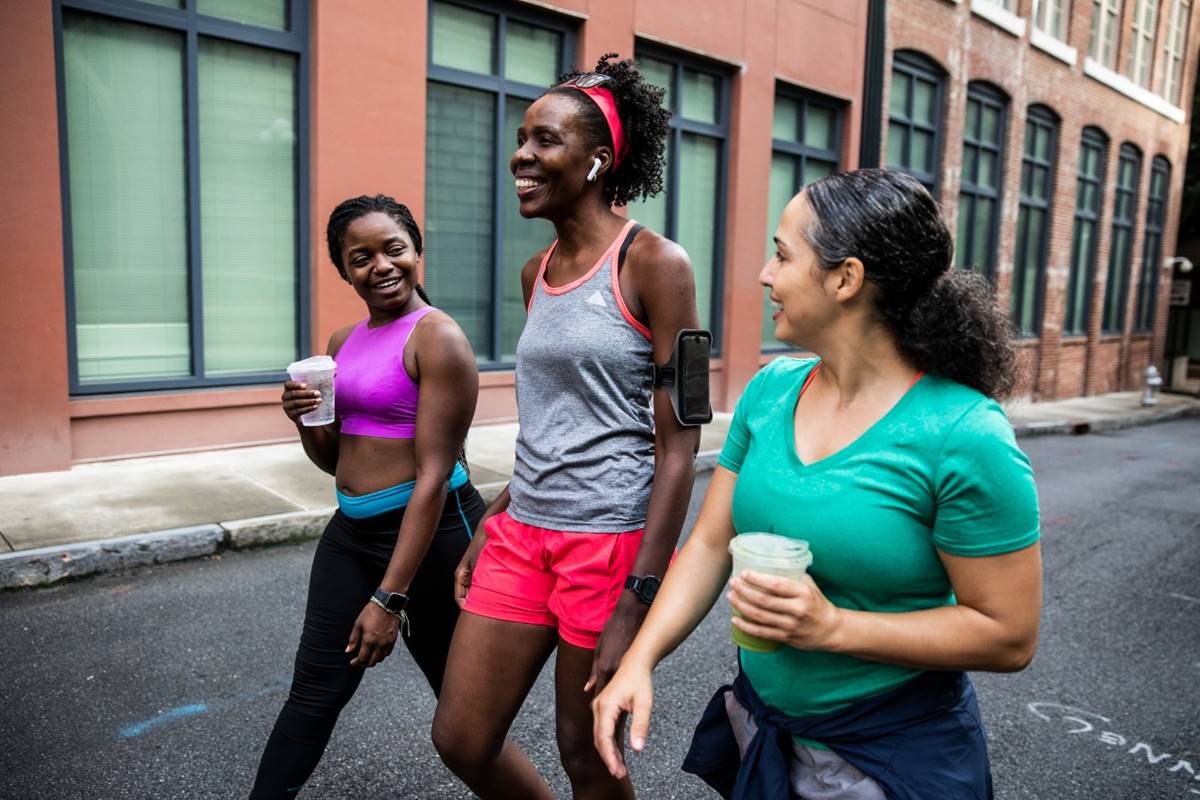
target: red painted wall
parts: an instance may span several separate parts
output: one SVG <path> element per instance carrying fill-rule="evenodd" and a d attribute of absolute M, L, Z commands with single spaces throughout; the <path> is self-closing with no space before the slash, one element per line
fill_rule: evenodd
<path fill-rule="evenodd" d="M 6 243 L 0 256 L 0 277 L 6 290 L 0 320 L 0 373 L 6 377 L 0 408 L 0 473 L 62 469 L 70 465 L 67 356 L 62 219 L 52 10 L 49 3 L 0 3 L 0 109 L 4 109 L 0 133 L 0 173 L 4 180 L 4 191 L 0 193 L 0 238 Z"/>

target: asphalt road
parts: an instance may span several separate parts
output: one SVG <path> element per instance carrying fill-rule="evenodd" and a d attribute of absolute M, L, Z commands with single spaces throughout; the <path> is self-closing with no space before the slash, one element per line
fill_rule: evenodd
<path fill-rule="evenodd" d="M 1037 472 L 1042 502 L 1046 590 L 1040 651 L 1031 668 L 1017 675 L 975 675 L 990 742 L 999 800 L 1184 800 L 1200 796 L 1200 477 L 1200 420 L 1187 420 L 1108 435 L 1022 440 Z M 50 589 L 0 593 L 0 798 L 156 798 L 229 798 L 246 796 L 263 742 L 283 699 L 300 626 L 307 573 L 314 542 L 87 579 Z M 470 796 L 440 764 L 427 738 L 433 699 L 412 662 L 401 651 L 372 671 L 346 712 L 303 798 L 466 798 Z M 656 673 L 656 713 L 648 751 L 632 760 L 635 783 L 644 798 L 714 798 L 699 781 L 677 770 L 693 724 L 714 688 L 734 674 L 734 651 L 727 641 L 727 608 L 722 600 L 699 629 Z M 554 749 L 552 696 L 548 669 L 516 722 L 514 733 L 563 798 L 570 795 Z M 693 502 L 693 516 L 708 479 L 700 478 Z"/>

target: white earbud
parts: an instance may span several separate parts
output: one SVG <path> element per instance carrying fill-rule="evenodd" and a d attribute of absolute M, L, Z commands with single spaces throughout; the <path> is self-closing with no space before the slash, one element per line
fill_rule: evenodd
<path fill-rule="evenodd" d="M 603 162 L 597 157 L 593 157 L 593 165 L 586 178 L 588 182 L 594 182 L 601 167 Z"/>

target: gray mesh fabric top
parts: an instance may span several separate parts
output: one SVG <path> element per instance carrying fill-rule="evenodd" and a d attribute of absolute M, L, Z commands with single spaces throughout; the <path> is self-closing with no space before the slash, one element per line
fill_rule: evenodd
<path fill-rule="evenodd" d="M 616 284 L 616 261 L 621 243 L 634 223 L 630 221 L 599 261 L 583 278 L 560 288 L 546 285 L 544 271 L 555 244 L 548 250 L 535 281 L 526 324 L 517 346 L 516 391 L 520 425 L 508 512 L 516 521 L 553 530 L 587 532 L 625 532 L 643 528 L 654 470 L 654 426 L 652 404 L 652 349 L 648 330 L 629 315 Z"/>

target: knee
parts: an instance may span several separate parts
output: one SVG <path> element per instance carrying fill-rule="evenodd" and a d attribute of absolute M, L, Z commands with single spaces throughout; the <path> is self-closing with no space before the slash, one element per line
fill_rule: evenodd
<path fill-rule="evenodd" d="M 558 733 L 558 742 L 561 764 L 573 784 L 588 783 L 599 777 L 607 777 L 608 773 L 595 748 L 591 729 L 573 728 L 567 729 L 560 726 Z"/>
<path fill-rule="evenodd" d="M 489 736 L 483 725 L 466 724 L 467 720 L 444 713 L 440 705 L 434 717 L 431 733 L 433 745 L 446 766 L 459 776 L 489 765 L 500 755 L 505 738 Z"/>

